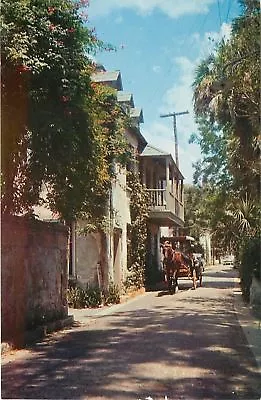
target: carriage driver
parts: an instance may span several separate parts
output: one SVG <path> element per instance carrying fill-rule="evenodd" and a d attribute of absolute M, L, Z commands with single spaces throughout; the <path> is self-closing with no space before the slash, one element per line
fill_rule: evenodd
<path fill-rule="evenodd" d="M 162 246 L 161 244 L 162 249 L 163 261 L 165 257 L 163 256 L 165 256 L 164 251 L 165 250 L 169 248 L 172 249 L 172 243 L 170 241 L 166 240 L 166 242 L 165 240 Z"/>
<path fill-rule="evenodd" d="M 161 245 L 163 256 L 164 254 L 164 250 L 168 249 L 169 248 L 173 249 L 172 248 L 172 243 L 170 241 L 166 240 L 165 240 L 163 244 Z"/>
<path fill-rule="evenodd" d="M 164 241 L 163 247 L 172 247 L 172 243 L 171 245 L 170 241 L 166 240 L 167 241 Z"/>
<path fill-rule="evenodd" d="M 195 290 L 197 285 L 197 281 L 198 279 L 201 287 L 202 281 L 202 262 L 200 262 L 196 256 L 196 255 L 191 252 L 189 253 L 190 261 L 190 271 L 193 282 L 193 287 Z"/>
<path fill-rule="evenodd" d="M 188 254 L 189 260 L 190 273 L 192 281 L 193 281 L 192 289 L 196 289 L 197 285 L 197 283 L 198 275 L 196 266 L 195 257 L 192 251 L 190 250 Z"/>

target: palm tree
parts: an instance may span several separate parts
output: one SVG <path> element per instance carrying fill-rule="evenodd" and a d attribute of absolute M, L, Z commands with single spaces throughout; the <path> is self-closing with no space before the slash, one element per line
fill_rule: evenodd
<path fill-rule="evenodd" d="M 260 191 L 260 148 L 259 144 L 260 132 L 260 111 L 259 107 L 260 85 L 260 47 L 259 38 L 260 26 L 259 9 L 256 1 L 250 2 L 246 0 L 242 2 L 244 6 L 244 14 L 235 20 L 231 37 L 227 42 L 221 41 L 214 54 L 201 62 L 195 73 L 195 80 L 193 84 L 194 94 L 193 98 L 195 115 L 199 117 L 204 116 L 215 122 L 220 126 L 220 130 L 226 131 L 227 137 L 227 156 L 230 169 L 238 186 L 252 193 L 252 196 L 258 199 Z"/>

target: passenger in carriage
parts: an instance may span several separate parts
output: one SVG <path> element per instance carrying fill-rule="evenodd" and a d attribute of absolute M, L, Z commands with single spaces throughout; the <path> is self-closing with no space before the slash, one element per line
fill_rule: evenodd
<path fill-rule="evenodd" d="M 190 271 L 191 278 L 193 283 L 192 288 L 193 289 L 195 290 L 197 287 L 197 279 L 198 281 L 197 272 L 197 268 L 195 256 L 194 256 L 192 251 L 190 251 L 188 255 L 189 259 Z"/>
<path fill-rule="evenodd" d="M 197 285 L 197 281 L 199 281 L 199 285 L 202 286 L 202 279 L 203 265 L 202 261 L 195 255 L 196 254 L 190 253 L 191 257 L 191 274 L 193 282 L 193 288 L 196 289 Z"/>

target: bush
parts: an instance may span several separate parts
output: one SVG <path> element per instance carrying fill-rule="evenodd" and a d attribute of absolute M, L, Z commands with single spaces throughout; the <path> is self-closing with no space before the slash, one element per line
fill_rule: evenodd
<path fill-rule="evenodd" d="M 85 290 L 86 307 L 90 308 L 93 307 L 97 307 L 102 304 L 102 292 L 100 288 L 98 287 L 90 287 L 88 284 Z"/>
<path fill-rule="evenodd" d="M 69 307 L 76 308 L 93 308 L 98 307 L 103 304 L 105 305 L 112 304 L 116 304 L 120 303 L 120 292 L 118 286 L 111 283 L 110 284 L 107 290 L 102 290 L 98 287 L 92 287 L 87 284 L 86 288 L 84 289 L 80 286 L 79 282 L 75 281 L 69 281 L 69 287 L 67 293 L 67 299 Z"/>
<path fill-rule="evenodd" d="M 85 308 L 86 306 L 86 295 L 85 290 L 79 287 L 69 287 L 67 293 L 67 299 L 69 307 L 76 308 Z"/>
<path fill-rule="evenodd" d="M 104 301 L 104 302 L 106 305 L 113 304 L 119 304 L 120 302 L 120 291 L 118 286 L 113 283 L 110 283 L 109 286 L 108 290 L 103 291 Z"/>
<path fill-rule="evenodd" d="M 241 250 L 240 259 L 241 257 L 241 263 L 239 271 L 240 271 L 240 280 L 242 293 L 245 300 L 249 301 L 250 292 L 250 288 L 252 280 L 253 275 L 258 279 L 260 279 L 260 272 L 261 268 L 260 257 L 260 236 L 248 239 L 244 244 Z"/>
<path fill-rule="evenodd" d="M 128 275 L 126 281 L 124 282 L 124 286 L 126 289 L 127 290 L 131 288 L 139 289 L 143 287 L 144 287 L 144 268 L 141 266 L 136 262 L 135 261 L 128 269 Z"/>

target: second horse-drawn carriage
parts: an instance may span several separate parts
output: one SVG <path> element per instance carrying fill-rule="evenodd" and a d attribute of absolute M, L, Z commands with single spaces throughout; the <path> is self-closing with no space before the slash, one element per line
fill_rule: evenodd
<path fill-rule="evenodd" d="M 202 279 L 203 265 L 202 260 L 195 256 L 193 252 L 193 243 L 195 239 L 190 236 L 175 236 L 171 237 L 165 237 L 161 238 L 161 245 L 163 261 L 163 266 L 165 274 L 169 292 L 174 294 L 178 286 L 178 278 L 187 278 L 192 280 L 192 288 L 196 289 L 198 280 L 201 287 L 202 283 Z"/>

